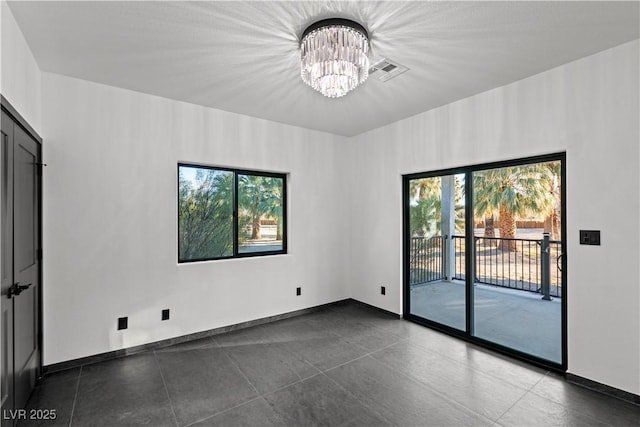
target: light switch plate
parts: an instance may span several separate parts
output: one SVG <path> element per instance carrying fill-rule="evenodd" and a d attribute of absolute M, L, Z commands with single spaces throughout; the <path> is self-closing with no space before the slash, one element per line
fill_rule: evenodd
<path fill-rule="evenodd" d="M 580 245 L 600 245 L 600 230 L 580 230 Z"/>

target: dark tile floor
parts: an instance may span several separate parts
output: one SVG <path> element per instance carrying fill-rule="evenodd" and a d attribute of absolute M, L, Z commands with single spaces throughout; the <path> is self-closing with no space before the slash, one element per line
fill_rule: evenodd
<path fill-rule="evenodd" d="M 369 426 L 388 425 L 411 426 L 467 426 L 476 425 L 505 426 L 587 425 L 640 426 L 640 407 L 566 382 L 557 375 L 507 358 L 409 322 L 392 318 L 354 303 L 334 307 L 302 316 L 131 356 L 81 367 L 47 376 L 36 389 L 29 403 L 29 409 L 56 409 L 57 419 L 39 425 L 104 426 L 132 425 L 169 426 L 271 426 Z"/>

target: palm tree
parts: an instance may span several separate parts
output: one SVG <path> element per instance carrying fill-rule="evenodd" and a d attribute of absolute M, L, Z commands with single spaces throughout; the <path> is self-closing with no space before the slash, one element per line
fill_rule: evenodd
<path fill-rule="evenodd" d="M 483 246 L 489 246 L 493 247 L 495 244 L 495 240 L 492 239 L 495 238 L 495 218 L 493 214 L 484 216 L 484 230 L 483 237 L 488 238 L 483 240 Z"/>
<path fill-rule="evenodd" d="M 282 188 L 283 184 L 282 179 L 262 176 L 246 175 L 238 175 L 239 208 L 242 216 L 249 225 L 251 230 L 250 235 L 250 240 L 256 240 L 262 238 L 260 226 L 260 221 L 266 216 L 276 216 L 280 228 L 282 227 L 280 219 L 282 215 Z"/>
<path fill-rule="evenodd" d="M 474 173 L 474 205 L 476 217 L 487 217 L 497 214 L 499 218 L 500 237 L 506 239 L 515 238 L 517 229 L 516 218 L 531 215 L 549 214 L 555 206 L 555 199 L 549 190 L 553 177 L 552 171 L 543 164 L 531 164 L 521 166 L 509 167 L 487 170 Z M 501 250 L 516 251 L 515 241 L 501 240 Z"/>
<path fill-rule="evenodd" d="M 410 194 L 412 198 L 410 208 L 410 231 L 412 236 L 423 236 L 436 234 L 439 228 L 441 205 L 441 177 L 430 177 L 426 178 L 415 179 L 410 181 Z"/>
<path fill-rule="evenodd" d="M 553 179 L 549 184 L 548 190 L 555 201 L 554 207 L 545 218 L 544 225 L 544 231 L 551 233 L 551 240 L 558 240 L 560 237 L 560 228 L 561 224 L 560 217 L 560 202 L 561 198 L 560 194 L 561 182 L 560 184 L 561 170 L 561 163 L 558 161 L 544 164 L 550 170 L 553 175 Z"/>
<path fill-rule="evenodd" d="M 267 206 L 265 214 L 266 216 L 275 220 L 276 222 L 276 240 L 282 240 L 284 222 L 283 214 L 284 208 L 282 202 L 283 187 L 285 184 L 282 179 L 276 178 L 272 178 L 267 181 L 267 189 L 268 197 L 266 202 Z"/>
<path fill-rule="evenodd" d="M 437 234 L 441 233 L 442 201 L 442 176 L 415 179 L 410 181 L 410 227 L 412 236 L 421 236 Z M 464 187 L 458 176 L 455 176 L 455 192 L 454 196 L 455 200 L 455 209 L 454 216 L 456 232 L 463 233 L 465 220 L 464 215 L 464 203 L 460 203 L 464 200 Z"/>

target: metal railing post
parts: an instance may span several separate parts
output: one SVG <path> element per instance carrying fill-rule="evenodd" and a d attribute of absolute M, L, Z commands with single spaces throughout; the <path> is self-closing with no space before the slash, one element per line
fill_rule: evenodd
<path fill-rule="evenodd" d="M 551 301 L 550 292 L 551 271 L 550 268 L 550 233 L 544 232 L 541 247 L 541 275 L 543 300 Z"/>

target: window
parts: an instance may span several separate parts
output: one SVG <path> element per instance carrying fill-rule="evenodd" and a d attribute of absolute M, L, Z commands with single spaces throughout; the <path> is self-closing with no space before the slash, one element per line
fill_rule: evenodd
<path fill-rule="evenodd" d="M 286 253 L 286 176 L 282 174 L 234 170 L 187 164 L 178 164 L 178 262 L 187 262 L 249 256 L 280 254 Z"/>

